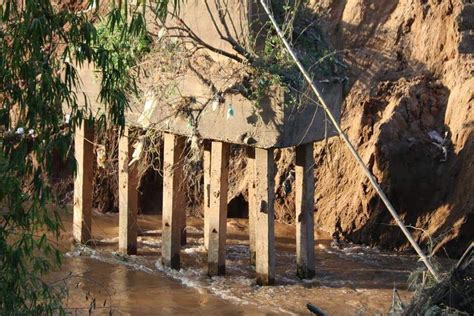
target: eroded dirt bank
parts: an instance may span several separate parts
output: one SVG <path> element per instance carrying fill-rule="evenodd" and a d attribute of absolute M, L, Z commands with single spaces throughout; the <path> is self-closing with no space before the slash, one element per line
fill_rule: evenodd
<path fill-rule="evenodd" d="M 312 1 L 317 19 L 328 39 L 344 57 L 349 78 L 342 122 L 343 127 L 407 224 L 424 230 L 412 230 L 418 239 L 427 242 L 429 234 L 434 240 L 438 251 L 443 248 L 451 255 L 459 255 L 474 237 L 474 81 L 474 4 L 459 0 L 441 1 L 396 0 L 378 1 L 358 0 L 336 1 Z M 316 145 L 316 219 L 318 227 L 334 235 L 351 241 L 393 249 L 408 249 L 406 240 L 383 206 L 340 139 L 334 138 Z M 277 213 L 281 221 L 292 221 L 294 217 L 293 204 L 293 190 L 288 192 L 288 184 L 292 182 L 293 153 L 287 149 L 277 154 L 279 172 L 276 178 L 277 188 Z M 245 194 L 246 177 L 235 180 L 233 197 Z M 244 165 L 237 160 L 234 166 Z"/>
<path fill-rule="evenodd" d="M 459 255 L 474 236 L 474 110 L 474 4 L 470 1 L 412 1 L 375 1 L 349 0 L 345 1 L 324 1 L 314 9 L 321 14 L 322 23 L 338 49 L 343 50 L 350 72 L 351 85 L 345 104 L 343 126 L 407 223 L 425 230 L 426 234 L 415 230 L 414 234 L 425 241 L 428 234 L 438 239 L 438 247 L 445 247 L 449 253 Z M 339 140 L 333 139 L 326 145 L 318 146 L 318 163 L 317 221 L 320 226 L 330 232 L 338 231 L 349 240 L 392 248 L 405 248 L 407 243 L 397 227 L 390 226 L 393 222 L 366 181 Z"/>

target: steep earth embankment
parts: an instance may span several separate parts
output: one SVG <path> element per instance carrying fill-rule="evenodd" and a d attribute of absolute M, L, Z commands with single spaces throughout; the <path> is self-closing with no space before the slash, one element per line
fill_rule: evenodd
<path fill-rule="evenodd" d="M 314 9 L 324 30 L 334 45 L 343 55 L 350 74 L 350 85 L 344 106 L 343 127 L 407 224 L 424 230 L 412 230 L 418 239 L 427 241 L 429 236 L 435 239 L 437 250 L 444 248 L 452 255 L 459 255 L 474 237 L 474 7 L 473 1 L 447 0 L 392 0 L 376 1 L 362 0 L 330 1 L 314 1 Z M 351 241 L 390 248 L 401 249 L 408 247 L 406 240 L 340 140 L 333 138 L 326 143 L 318 144 L 316 154 L 317 167 L 316 220 L 320 228 Z"/>

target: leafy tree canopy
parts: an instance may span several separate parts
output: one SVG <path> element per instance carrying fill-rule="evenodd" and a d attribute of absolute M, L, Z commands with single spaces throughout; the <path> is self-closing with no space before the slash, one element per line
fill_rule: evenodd
<path fill-rule="evenodd" d="M 76 93 L 80 84 L 77 68 L 86 63 L 91 63 L 100 75 L 100 101 L 107 109 L 100 121 L 123 127 L 125 123 L 124 114 L 128 106 L 127 93 L 134 93 L 134 81 L 127 70 L 127 62 L 118 62 L 116 52 L 131 40 L 142 41 L 146 33 L 145 10 L 153 10 L 157 18 L 164 19 L 170 7 L 179 8 L 179 0 L 138 0 L 134 6 L 126 0 L 111 0 L 108 4 L 110 8 L 103 25 L 114 35 L 113 45 L 99 32 L 94 21 L 99 21 L 99 9 L 105 5 L 96 0 L 90 0 L 79 8 L 73 6 L 76 1 L 24 0 L 1 0 L 0 5 L 0 122 L 0 314 L 44 314 L 63 313 L 60 296 L 41 280 L 41 276 L 53 266 L 60 264 L 60 253 L 48 236 L 59 237 L 61 222 L 57 211 L 47 208 L 53 197 L 48 176 L 52 167 L 53 155 L 65 158 L 71 148 L 72 134 L 83 119 L 93 119 L 87 104 L 81 104 L 82 97 Z"/>

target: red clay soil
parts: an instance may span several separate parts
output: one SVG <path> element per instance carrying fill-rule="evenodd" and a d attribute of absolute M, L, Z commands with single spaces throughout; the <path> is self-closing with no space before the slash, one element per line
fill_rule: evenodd
<path fill-rule="evenodd" d="M 426 242 L 428 235 L 435 239 L 436 250 L 444 248 L 451 255 L 460 255 L 474 237 L 474 7 L 473 1 L 396 0 L 378 1 L 358 0 L 334 1 L 313 1 L 320 23 L 336 49 L 341 50 L 348 67 L 350 84 L 344 107 L 342 126 L 406 222 L 424 230 L 412 230 L 418 239 Z M 320 228 L 351 241 L 395 249 L 406 249 L 408 243 L 340 140 L 335 138 L 317 145 L 316 159 L 317 163 L 316 221 Z"/>

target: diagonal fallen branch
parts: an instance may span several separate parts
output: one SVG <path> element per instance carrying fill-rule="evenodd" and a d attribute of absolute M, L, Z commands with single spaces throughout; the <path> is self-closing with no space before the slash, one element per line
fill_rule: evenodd
<path fill-rule="evenodd" d="M 440 281 L 440 277 L 431 264 L 426 256 L 412 236 L 377 181 L 360 156 L 347 136 L 343 131 L 326 103 L 318 89 L 313 82 L 311 78 L 295 54 L 291 46 L 286 39 L 283 33 L 269 9 L 266 0 L 260 0 L 260 2 L 287 51 L 296 64 L 302 74 L 316 95 L 319 101 L 321 106 L 324 110 L 340 136 L 363 171 L 389 211 L 402 231 L 425 265 L 438 283 Z"/>

